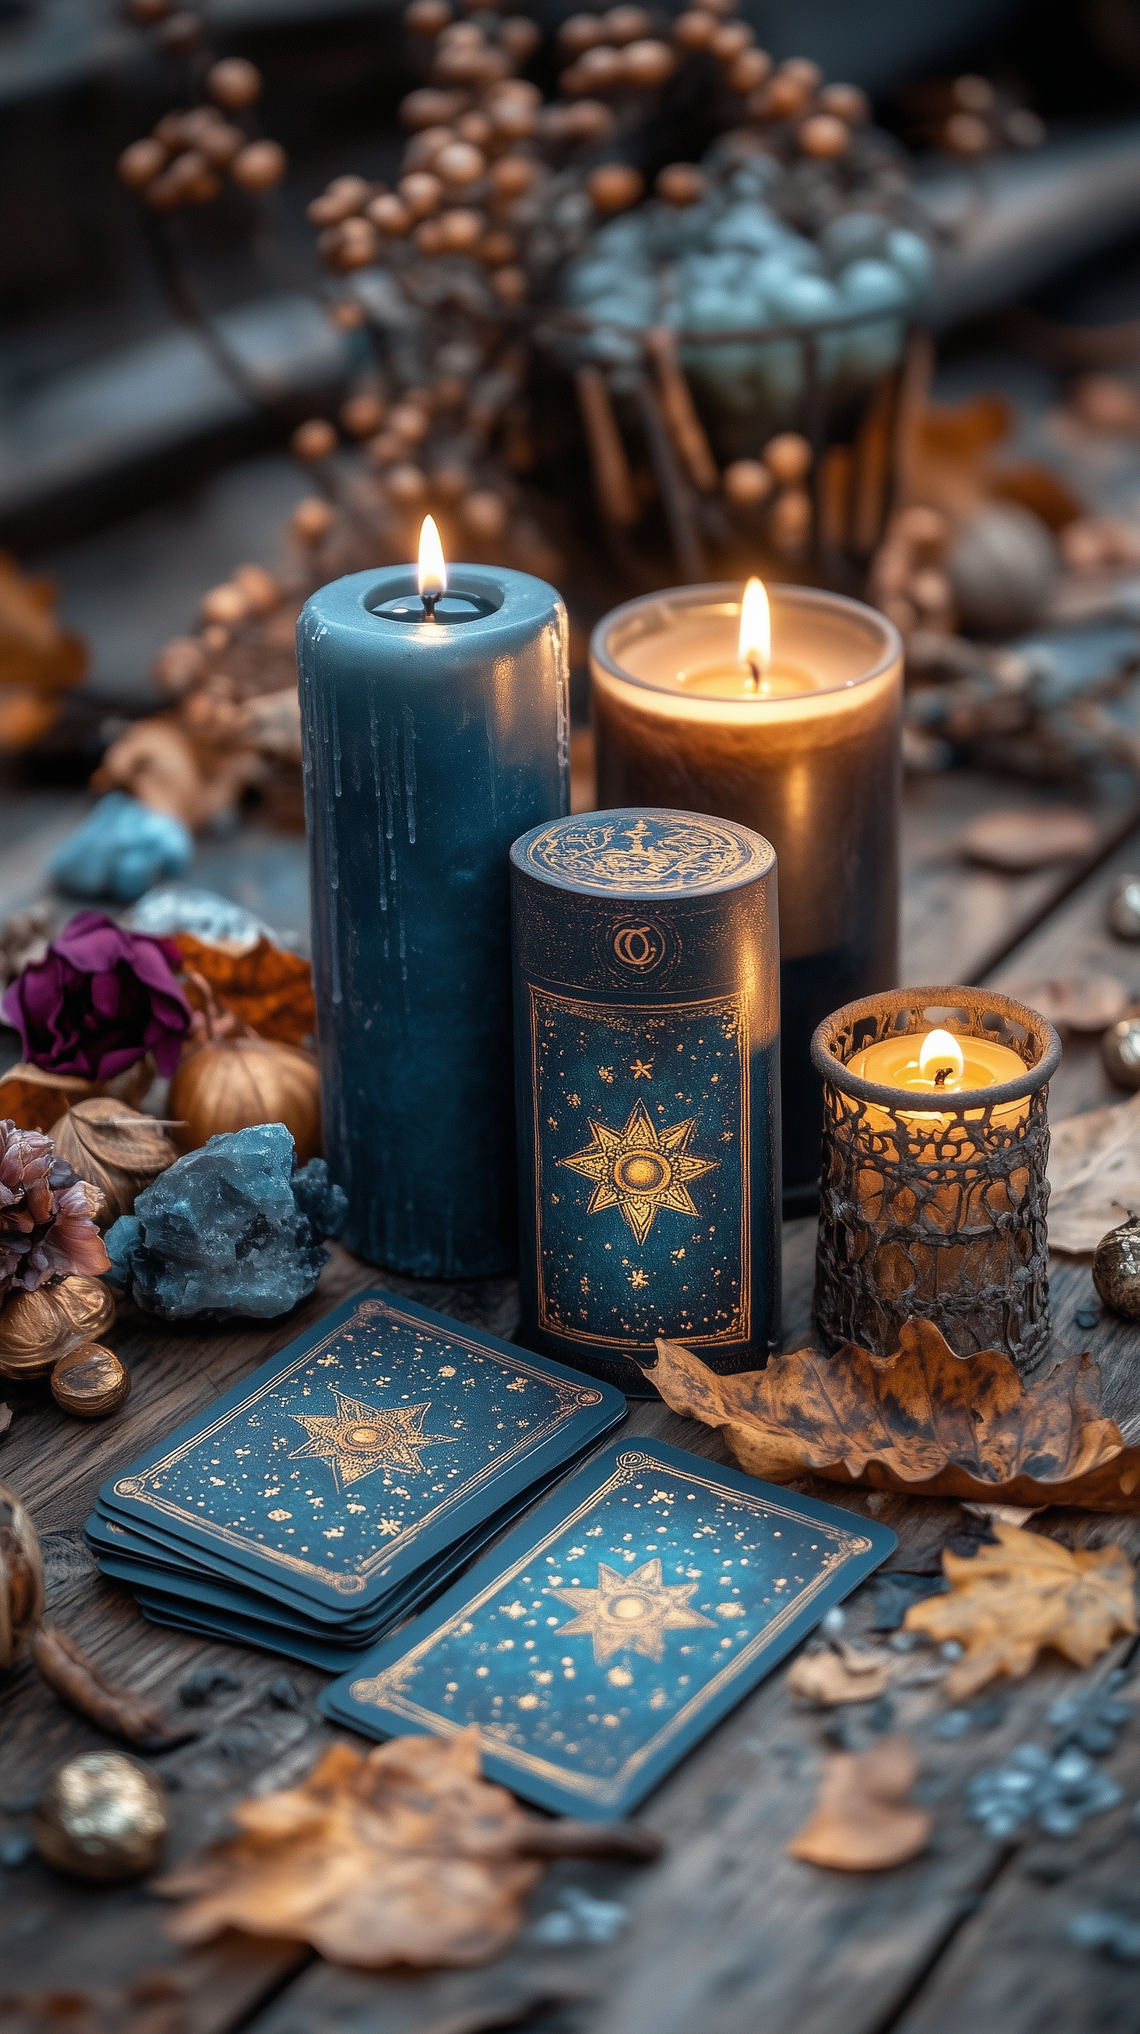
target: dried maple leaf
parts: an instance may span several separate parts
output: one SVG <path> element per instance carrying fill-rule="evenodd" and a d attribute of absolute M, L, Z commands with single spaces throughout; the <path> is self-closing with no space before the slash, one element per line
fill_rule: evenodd
<path fill-rule="evenodd" d="M 316 1015 L 310 962 L 278 947 L 263 935 L 253 947 L 235 952 L 220 944 L 203 941 L 187 932 L 173 934 L 187 968 L 202 976 L 228 1008 L 264 1038 L 301 1046 L 316 1032 Z M 190 1001 L 200 1001 L 190 989 Z"/>
<path fill-rule="evenodd" d="M 788 1691 L 795 1696 L 826 1706 L 875 1700 L 883 1693 L 900 1662 L 897 1658 L 879 1651 L 869 1651 L 841 1643 L 832 1649 L 802 1656 L 792 1664 L 787 1677 Z"/>
<path fill-rule="evenodd" d="M 953 1666 L 944 1685 L 951 1698 L 967 1697 L 999 1673 L 1022 1679 L 1031 1670 L 1042 1647 L 1052 1646 L 1083 1669 L 1106 1650 L 1117 1634 L 1139 1631 L 1134 1598 L 1135 1571 L 1120 1546 L 1074 1552 L 1052 1540 L 1000 1522 L 995 1525 L 998 1544 L 984 1544 L 968 1560 L 944 1551 L 943 1566 L 952 1591 L 911 1606 L 903 1623 L 906 1630 L 923 1632 L 937 1641 L 958 1640 L 966 1647 L 965 1657 Z"/>
<path fill-rule="evenodd" d="M 306 1941 L 332 1961 L 378 1968 L 394 1963 L 464 1967 L 489 1962 L 508 1946 L 521 1925 L 526 1898 L 552 1856 L 576 1855 L 646 1861 L 660 1853 L 660 1840 L 650 1831 L 630 1827 L 538 1822 L 523 1810 L 508 1791 L 481 1778 L 478 1730 L 473 1727 L 448 1740 L 425 1736 L 398 1738 L 363 1756 L 344 1743 L 335 1743 L 299 1787 L 242 1802 L 233 1813 L 241 1833 L 163 1877 L 152 1890 L 190 1901 L 173 1916 L 168 1932 L 180 1943 L 200 1943 L 233 1926 L 255 1934 Z"/>
<path fill-rule="evenodd" d="M 1034 1508 L 1055 1504 L 1110 1511 L 1140 1510 L 1140 1447 L 1126 1446 L 1117 1424 L 1100 1416 L 1100 1370 L 1086 1355 L 1072 1356 L 1028 1387 L 1008 1356 L 995 1350 L 958 1358 L 933 1325 L 916 1319 L 901 1330 L 899 1351 L 885 1359 L 850 1344 L 829 1359 L 809 1349 L 770 1358 L 766 1370 L 720 1377 L 680 1344 L 658 1340 L 658 1362 L 644 1367 L 670 1408 L 719 1429 L 736 1459 L 748 1473 L 779 1483 L 808 1471 L 838 1483 Z"/>
<path fill-rule="evenodd" d="M 933 1821 L 929 1813 L 906 1800 L 918 1776 L 917 1759 L 909 1739 L 896 1735 L 884 1738 L 861 1754 L 839 1752 L 828 1755 L 811 1815 L 786 1849 L 789 1856 L 832 1869 L 855 1871 L 888 1869 L 915 1857 L 927 1846 Z"/>

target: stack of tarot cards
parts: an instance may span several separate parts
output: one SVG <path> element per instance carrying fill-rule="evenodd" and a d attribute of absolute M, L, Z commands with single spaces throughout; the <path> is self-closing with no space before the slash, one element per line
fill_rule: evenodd
<path fill-rule="evenodd" d="M 626 1401 L 618 1391 L 400 1298 L 376 1291 L 352 1299 L 103 1486 L 85 1533 L 103 1572 L 132 1586 L 143 1612 L 156 1623 L 256 1645 L 338 1672 L 442 1589 L 483 1546 L 624 1415 Z"/>

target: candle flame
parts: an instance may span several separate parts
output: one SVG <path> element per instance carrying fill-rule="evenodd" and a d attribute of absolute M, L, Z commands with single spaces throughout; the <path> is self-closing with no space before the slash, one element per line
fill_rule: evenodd
<path fill-rule="evenodd" d="M 920 1074 L 932 1076 L 936 1086 L 945 1086 L 960 1079 L 964 1070 L 964 1057 L 958 1040 L 944 1029 L 933 1029 L 923 1040 L 919 1053 Z"/>
<path fill-rule="evenodd" d="M 747 582 L 741 605 L 738 658 L 750 671 L 750 684 L 747 689 L 756 689 L 763 674 L 767 672 L 771 659 L 771 631 L 769 602 L 763 585 L 759 578 L 753 577 Z"/>
<path fill-rule="evenodd" d="M 441 595 L 447 588 L 447 571 L 440 536 L 433 518 L 429 513 L 422 524 L 419 543 L 418 584 L 420 594 Z"/>

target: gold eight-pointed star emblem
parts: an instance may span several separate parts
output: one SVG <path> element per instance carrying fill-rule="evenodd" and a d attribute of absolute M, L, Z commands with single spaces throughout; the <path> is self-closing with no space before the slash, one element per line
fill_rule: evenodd
<path fill-rule="evenodd" d="M 336 1415 L 292 1413 L 292 1417 L 306 1428 L 310 1439 L 288 1459 L 315 1457 L 330 1462 L 338 1490 L 381 1468 L 422 1472 L 425 1468 L 420 1452 L 425 1446 L 441 1444 L 447 1437 L 422 1433 L 422 1421 L 431 1403 L 379 1409 L 330 1387 L 337 1404 Z"/>
<path fill-rule="evenodd" d="M 695 1125 L 695 1117 L 659 1129 L 643 1103 L 638 1101 L 621 1131 L 590 1118 L 591 1142 L 586 1148 L 557 1162 L 595 1182 L 587 1213 L 593 1214 L 616 1205 L 640 1244 L 645 1242 L 657 1213 L 664 1208 L 697 1218 L 700 1214 L 688 1190 L 688 1182 L 716 1168 L 718 1161 L 701 1159 L 689 1153 L 687 1147 Z"/>
<path fill-rule="evenodd" d="M 628 1649 L 658 1663 L 664 1657 L 664 1635 L 667 1631 L 698 1627 L 715 1628 L 715 1621 L 688 1607 L 699 1584 L 664 1585 L 661 1559 L 656 1556 L 629 1574 L 623 1574 L 599 1562 L 597 1588 L 552 1588 L 551 1593 L 562 1601 L 573 1606 L 578 1614 L 553 1634 L 556 1638 L 587 1633 L 592 1637 L 595 1663 L 602 1666 L 616 1651 Z"/>

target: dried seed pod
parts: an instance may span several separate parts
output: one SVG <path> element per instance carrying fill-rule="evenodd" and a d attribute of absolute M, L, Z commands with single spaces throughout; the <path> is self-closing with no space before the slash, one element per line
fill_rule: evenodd
<path fill-rule="evenodd" d="M 492 166 L 490 176 L 494 191 L 501 199 L 512 199 L 522 195 L 530 189 L 539 173 L 539 165 L 530 158 L 518 156 L 508 156 L 501 159 Z"/>
<path fill-rule="evenodd" d="M 441 213 L 438 223 L 441 251 L 454 254 L 472 253 L 481 238 L 485 223 L 483 215 L 476 211 L 466 208 L 451 208 Z"/>
<path fill-rule="evenodd" d="M 1098 1244 L 1093 1257 L 1092 1276 L 1098 1294 L 1112 1310 L 1129 1320 L 1140 1320 L 1140 1217 L 1131 1216 L 1128 1220 L 1105 1235 Z"/>
<path fill-rule="evenodd" d="M 142 189 L 156 178 L 164 169 L 167 159 L 167 150 L 156 137 L 146 137 L 129 145 L 120 156 L 117 167 L 120 180 L 130 189 Z"/>
<path fill-rule="evenodd" d="M 850 131 L 844 122 L 831 114 L 817 113 L 805 120 L 798 133 L 799 146 L 806 155 L 821 160 L 837 158 L 845 153 L 850 145 Z"/>
<path fill-rule="evenodd" d="M 475 251 L 479 259 L 490 268 L 498 268 L 518 261 L 518 243 L 513 235 L 502 229 L 494 229 L 484 235 Z M 463 386 L 460 382 L 457 395 L 451 392 L 448 403 L 452 406 L 463 399 Z"/>
<path fill-rule="evenodd" d="M 708 48 L 717 29 L 716 16 L 704 7 L 686 10 L 674 20 L 672 28 L 673 39 L 680 48 L 691 51 Z"/>
<path fill-rule="evenodd" d="M 210 97 L 219 105 L 231 111 L 245 108 L 255 103 L 262 91 L 262 78 L 256 67 L 245 58 L 231 57 L 216 62 L 207 73 L 205 83 Z"/>
<path fill-rule="evenodd" d="M 593 171 L 587 180 L 586 188 L 592 202 L 599 211 L 614 212 L 624 210 L 638 203 L 644 192 L 644 179 L 639 171 L 629 164 L 613 163 L 604 165 Z"/>
<path fill-rule="evenodd" d="M 866 93 L 858 86 L 846 83 L 838 82 L 824 86 L 819 92 L 818 101 L 820 110 L 841 119 L 849 126 L 864 125 L 870 118 L 870 106 Z"/>
<path fill-rule="evenodd" d="M 153 130 L 154 136 L 170 154 L 191 145 L 191 138 L 186 126 L 188 115 L 186 109 L 173 109 L 158 120 Z"/>
<path fill-rule="evenodd" d="M 227 169 L 246 145 L 247 137 L 242 129 L 219 118 L 204 126 L 197 143 L 202 153 L 214 169 Z"/>
<path fill-rule="evenodd" d="M 654 186 L 655 194 L 666 202 L 679 209 L 685 208 L 697 202 L 703 197 L 706 187 L 705 177 L 697 166 L 690 163 L 678 162 L 667 166 L 658 173 Z"/>
<path fill-rule="evenodd" d="M 189 12 L 180 12 L 169 16 L 159 26 L 156 39 L 162 54 L 183 59 L 191 54 L 202 38 L 204 27 L 201 18 Z"/>
<path fill-rule="evenodd" d="M 649 36 L 652 30 L 652 18 L 647 10 L 633 5 L 619 5 L 607 11 L 601 18 L 601 24 L 608 40 L 619 47 L 632 44 Z"/>
<path fill-rule="evenodd" d="M 470 102 L 466 94 L 427 87 L 411 92 L 400 102 L 400 123 L 414 131 L 448 123 L 466 110 Z"/>
<path fill-rule="evenodd" d="M 456 124 L 455 132 L 459 141 L 483 152 L 489 147 L 494 137 L 495 131 L 492 121 L 485 112 L 473 111 L 462 116 Z"/>
<path fill-rule="evenodd" d="M 492 110 L 490 139 L 512 143 L 529 140 L 538 133 L 540 124 L 539 110 L 527 103 L 512 97 L 498 102 Z"/>
<path fill-rule="evenodd" d="M 397 183 L 397 196 L 414 222 L 426 219 L 437 211 L 443 195 L 443 186 L 440 179 L 425 171 L 417 171 L 404 176 Z"/>
<path fill-rule="evenodd" d="M 233 582 L 245 597 L 248 610 L 255 615 L 262 616 L 269 614 L 279 605 L 283 591 L 275 576 L 259 564 L 248 562 L 239 566 L 232 575 Z"/>
<path fill-rule="evenodd" d="M 805 488 L 790 487 L 778 496 L 769 513 L 768 534 L 774 548 L 783 555 L 793 556 L 802 550 L 810 537 L 813 514 L 811 498 Z"/>
<path fill-rule="evenodd" d="M 433 173 L 448 184 L 459 186 L 471 184 L 484 175 L 486 168 L 486 158 L 479 149 L 463 141 L 450 141 L 439 153 L 433 165 Z"/>
<path fill-rule="evenodd" d="M 765 446 L 763 456 L 767 466 L 781 484 L 793 484 L 803 480 L 811 466 L 812 456 L 810 442 L 799 433 L 786 432 L 777 435 Z"/>
<path fill-rule="evenodd" d="M 252 193 L 258 193 L 272 188 L 282 181 L 288 168 L 288 160 L 284 149 L 276 142 L 267 139 L 251 142 L 240 150 L 230 165 L 230 174 L 238 185 Z"/>
<path fill-rule="evenodd" d="M 413 223 L 413 216 L 401 199 L 393 194 L 386 194 L 371 201 L 367 209 L 367 217 L 377 230 L 391 238 L 402 237 L 410 231 Z"/>
<path fill-rule="evenodd" d="M 49 1864 L 85 1879 L 110 1882 L 136 1877 L 152 1869 L 160 1857 L 168 1829 L 167 1796 L 159 1778 L 136 1760 L 120 1752 L 102 1751 L 83 1754 L 57 1767 L 41 1797 L 34 1827 L 36 1846 Z"/>
<path fill-rule="evenodd" d="M 334 427 L 324 419 L 313 418 L 300 425 L 291 436 L 290 446 L 295 457 L 307 463 L 315 463 L 328 457 L 335 451 L 338 440 Z"/>
<path fill-rule="evenodd" d="M 560 140 L 588 144 L 604 138 L 616 126 L 616 116 L 612 109 L 599 100 L 588 98 L 571 107 L 550 109 L 559 121 L 558 136 Z"/>
<path fill-rule="evenodd" d="M 306 216 L 312 224 L 322 227 L 338 224 L 355 213 L 361 212 L 372 195 L 372 187 L 364 178 L 349 174 L 333 179 L 322 194 L 306 207 Z"/>
<path fill-rule="evenodd" d="M 29 1380 L 48 1374 L 62 1357 L 108 1330 L 115 1318 L 115 1300 L 108 1285 L 99 1277 L 70 1276 L 56 1284 L 9 1296 L 0 1313 L 0 1375 L 19 1380 Z"/>
<path fill-rule="evenodd" d="M 520 304 L 525 301 L 528 293 L 528 282 L 525 272 L 518 266 L 508 265 L 495 269 L 491 276 L 490 283 L 491 288 L 498 301 L 508 305 Z"/>
<path fill-rule="evenodd" d="M 0 1484 L 0 1670 L 6 1670 L 17 1662 L 25 1641 L 38 1625 L 44 1610 L 44 1586 L 41 1555 L 36 1532 L 21 1502 L 9 1487 Z"/>
<path fill-rule="evenodd" d="M 602 44 L 585 52 L 579 60 L 561 75 L 560 86 L 565 93 L 578 96 L 612 89 L 622 82 L 624 75 L 623 57 L 608 44 Z"/>
<path fill-rule="evenodd" d="M 131 1390 L 131 1374 L 111 1350 L 95 1342 L 87 1342 L 60 1359 L 51 1373 L 50 1387 L 53 1397 L 62 1410 L 76 1417 L 90 1419 L 106 1418 L 124 1404 Z"/>
<path fill-rule="evenodd" d="M 755 33 L 748 24 L 735 20 L 716 29 L 708 46 L 712 55 L 728 67 L 755 41 Z"/>
<path fill-rule="evenodd" d="M 433 126 L 421 130 L 412 136 L 404 148 L 402 160 L 402 174 L 414 171 L 430 170 L 440 151 L 456 139 L 455 129 L 448 126 Z"/>
<path fill-rule="evenodd" d="M 468 469 L 458 464 L 449 464 L 436 468 L 431 477 L 432 491 L 437 500 L 446 505 L 454 505 L 468 495 L 471 485 L 471 476 Z"/>
<path fill-rule="evenodd" d="M 331 504 L 319 497 L 305 497 L 296 504 L 290 519 L 290 527 L 293 534 L 305 546 L 315 546 L 320 543 L 328 532 L 335 518 L 335 512 Z"/>
<path fill-rule="evenodd" d="M 781 74 L 786 77 L 796 79 L 812 96 L 818 91 L 823 81 L 823 73 L 819 65 L 813 61 L 803 58 L 788 58 L 781 66 Z"/>
<path fill-rule="evenodd" d="M 58 1153 L 68 1161 L 79 1176 L 97 1187 L 105 1199 L 104 1227 L 132 1211 L 136 1196 L 178 1157 L 177 1149 L 161 1124 L 108 1095 L 78 1102 L 53 1124 L 50 1135 Z"/>
<path fill-rule="evenodd" d="M 741 95 L 747 95 L 764 85 L 772 70 L 772 59 L 761 49 L 745 48 L 727 69 L 726 81 L 731 90 Z"/>
<path fill-rule="evenodd" d="M 318 1153 L 321 1145 L 320 1084 L 316 1063 L 299 1049 L 251 1035 L 212 1036 L 187 1054 L 171 1082 L 169 1107 L 182 1122 L 176 1137 L 183 1152 L 200 1149 L 212 1136 L 266 1123 L 284 1123 L 293 1137 L 300 1166 Z"/>
<path fill-rule="evenodd" d="M 248 604 L 244 594 L 236 585 L 228 582 L 208 591 L 200 602 L 199 611 L 204 621 L 230 627 L 244 620 L 248 613 Z"/>
<path fill-rule="evenodd" d="M 348 399 L 341 408 L 340 421 L 345 431 L 352 437 L 361 438 L 371 436 L 380 429 L 386 414 L 386 404 L 375 392 L 363 391 Z"/>
<path fill-rule="evenodd" d="M 515 15 L 501 18 L 498 38 L 500 46 L 516 64 L 524 64 L 541 47 L 542 33 L 537 23 L 524 16 Z"/>
<path fill-rule="evenodd" d="M 412 237 L 418 253 L 426 257 L 433 257 L 443 252 L 443 241 L 437 219 L 430 218 L 422 221 L 416 228 Z"/>
<path fill-rule="evenodd" d="M 785 65 L 771 78 L 758 95 L 758 110 L 762 112 L 762 117 L 776 119 L 790 119 L 803 115 L 813 98 L 813 88 Z"/>
<path fill-rule="evenodd" d="M 337 254 L 337 266 L 345 271 L 370 266 L 378 259 L 379 245 L 375 229 L 367 220 L 354 217 L 344 221 L 339 229 L 340 239 Z"/>
<path fill-rule="evenodd" d="M 722 479 L 723 490 L 728 500 L 736 507 L 752 507 L 763 501 L 771 494 L 774 484 L 772 473 L 762 461 L 747 459 L 741 459 L 731 463 L 725 470 Z"/>
<path fill-rule="evenodd" d="M 583 12 L 569 16 L 560 26 L 557 39 L 560 50 L 571 58 L 576 58 L 587 50 L 604 42 L 609 38 L 599 16 L 592 13 Z"/>
<path fill-rule="evenodd" d="M 427 436 L 430 429 L 430 418 L 420 403 L 402 402 L 393 407 L 388 417 L 388 428 L 404 443 L 414 445 L 421 443 Z"/>
<path fill-rule="evenodd" d="M 943 143 L 951 152 L 966 157 L 977 156 L 986 152 L 993 144 L 993 135 L 987 122 L 976 114 L 969 112 L 960 112 L 953 115 L 945 124 L 942 135 Z"/>
<path fill-rule="evenodd" d="M 406 25 L 412 32 L 431 38 L 437 36 L 452 20 L 452 10 L 448 0 L 411 0 L 411 4 L 405 8 L 403 18 Z"/>
<path fill-rule="evenodd" d="M 390 500 L 399 507 L 409 509 L 419 506 L 427 496 L 427 481 L 421 469 L 414 464 L 403 462 L 392 467 L 384 477 Z"/>
<path fill-rule="evenodd" d="M 675 69 L 675 54 L 665 42 L 645 37 L 629 43 L 624 49 L 622 62 L 624 82 L 636 89 L 654 89 L 665 83 Z"/>
<path fill-rule="evenodd" d="M 407 442 L 392 430 L 384 430 L 367 442 L 365 450 L 370 463 L 380 469 L 404 460 L 407 452 Z"/>

